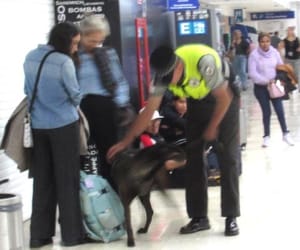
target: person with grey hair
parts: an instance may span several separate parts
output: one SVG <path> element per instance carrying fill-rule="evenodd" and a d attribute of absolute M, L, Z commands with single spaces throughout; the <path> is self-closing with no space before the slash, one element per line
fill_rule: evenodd
<path fill-rule="evenodd" d="M 284 62 L 293 66 L 293 67 L 295 74 L 296 72 L 298 84 L 300 81 L 300 43 L 299 39 L 296 35 L 294 26 L 291 26 L 287 28 L 287 34 L 285 38 L 283 40 L 285 51 L 285 55 Z"/>
<path fill-rule="evenodd" d="M 97 47 L 102 45 L 106 37 L 110 35 L 110 26 L 107 20 L 104 16 L 96 15 L 92 15 L 85 17 L 80 23 L 80 29 L 82 34 L 82 38 L 81 42 L 83 47 L 86 52 L 90 53 Z"/>
<path fill-rule="evenodd" d="M 123 74 L 121 66 L 116 51 L 112 48 L 106 47 L 102 47 L 103 42 L 110 33 L 110 27 L 108 21 L 104 16 L 96 15 L 91 15 L 84 18 L 80 23 L 81 37 L 81 47 L 79 53 L 80 64 L 78 68 L 78 77 L 82 95 L 83 97 L 80 106 L 86 117 L 89 123 L 91 137 L 99 150 L 100 162 L 98 169 L 98 174 L 100 174 L 110 182 L 114 187 L 110 173 L 110 165 L 106 160 L 105 156 L 108 149 L 117 141 L 120 123 L 118 119 L 123 110 L 128 107 L 129 101 L 129 85 Z"/>

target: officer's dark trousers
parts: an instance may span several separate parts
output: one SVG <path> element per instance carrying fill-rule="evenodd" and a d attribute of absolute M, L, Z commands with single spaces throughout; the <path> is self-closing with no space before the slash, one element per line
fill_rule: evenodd
<path fill-rule="evenodd" d="M 187 212 L 190 218 L 207 216 L 208 209 L 207 176 L 207 170 L 203 162 L 203 152 L 204 140 L 201 139 L 213 112 L 215 105 L 215 99 L 210 95 L 201 101 L 188 99 L 187 124 L 187 139 L 190 146 L 187 150 L 186 183 L 186 194 Z M 223 149 L 218 153 L 218 157 L 221 173 L 221 204 L 222 216 L 226 217 L 231 216 L 236 217 L 240 215 L 239 198 L 239 177 L 238 164 L 239 159 L 238 154 L 240 149 L 239 146 L 239 99 L 234 97 L 228 110 L 220 126 L 218 141 L 223 144 Z"/>
<path fill-rule="evenodd" d="M 80 168 L 79 149 L 79 124 L 76 122 L 69 125 L 55 129 L 33 129 L 34 140 L 33 163 L 32 176 L 33 174 L 33 193 L 32 212 L 30 229 L 31 235 L 31 239 L 43 239 L 50 238 L 55 235 L 56 215 L 56 209 L 58 204 L 62 240 L 65 242 L 71 242 L 79 240 L 83 238 L 83 230 L 79 196 L 79 172 Z"/>

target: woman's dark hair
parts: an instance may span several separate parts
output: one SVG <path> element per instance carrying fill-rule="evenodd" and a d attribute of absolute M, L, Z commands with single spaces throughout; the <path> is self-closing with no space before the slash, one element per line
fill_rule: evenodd
<path fill-rule="evenodd" d="M 269 33 L 265 32 L 260 32 L 258 36 L 258 42 L 259 42 L 265 37 L 269 37 L 267 38 L 271 39 L 271 37 Z"/>
<path fill-rule="evenodd" d="M 59 23 L 54 26 L 50 31 L 48 45 L 52 45 L 54 48 L 56 50 L 67 55 L 72 56 L 71 53 L 71 49 L 72 39 L 79 34 L 80 34 L 78 27 L 74 24 L 70 22 L 62 22 L 64 23 Z"/>

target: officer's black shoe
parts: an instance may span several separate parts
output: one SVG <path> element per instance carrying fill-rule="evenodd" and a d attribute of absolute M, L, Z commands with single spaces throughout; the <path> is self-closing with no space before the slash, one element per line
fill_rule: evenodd
<path fill-rule="evenodd" d="M 228 236 L 235 236 L 239 234 L 239 228 L 235 217 L 228 217 L 226 218 L 225 227 L 225 235 Z"/>
<path fill-rule="evenodd" d="M 180 230 L 180 234 L 188 234 L 193 233 L 199 231 L 206 230 L 210 229 L 210 226 L 209 221 L 207 217 L 201 217 L 199 218 L 192 218 L 192 220 L 185 226 L 183 226 Z"/>
<path fill-rule="evenodd" d="M 30 248 L 40 248 L 46 245 L 51 244 L 53 243 L 52 238 L 47 238 L 43 239 L 30 239 Z"/>

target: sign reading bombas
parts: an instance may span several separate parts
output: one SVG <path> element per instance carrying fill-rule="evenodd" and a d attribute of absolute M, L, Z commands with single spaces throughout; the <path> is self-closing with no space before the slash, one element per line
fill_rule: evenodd
<path fill-rule="evenodd" d="M 105 1 L 93 0 L 62 0 L 58 1 L 55 1 L 54 8 L 55 6 L 55 22 L 57 23 L 66 21 L 70 21 L 75 23 L 80 22 L 81 19 L 87 14 L 103 14 L 104 12 Z"/>

